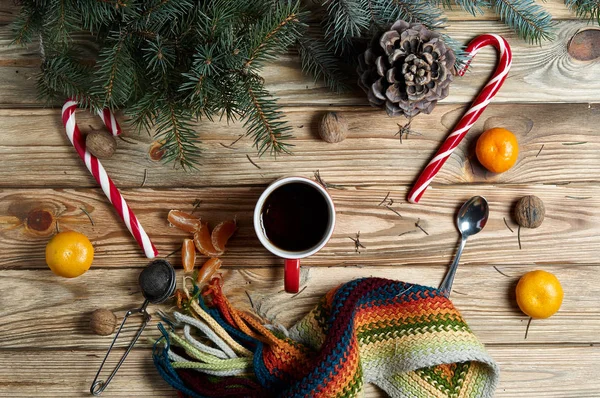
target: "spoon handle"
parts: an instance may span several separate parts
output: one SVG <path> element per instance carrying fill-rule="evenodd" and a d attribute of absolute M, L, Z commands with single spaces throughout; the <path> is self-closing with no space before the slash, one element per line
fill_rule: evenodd
<path fill-rule="evenodd" d="M 439 288 L 446 297 L 450 296 L 452 286 L 458 266 L 460 258 L 465 247 L 467 240 L 464 236 L 462 239 L 454 260 L 447 273 Z"/>

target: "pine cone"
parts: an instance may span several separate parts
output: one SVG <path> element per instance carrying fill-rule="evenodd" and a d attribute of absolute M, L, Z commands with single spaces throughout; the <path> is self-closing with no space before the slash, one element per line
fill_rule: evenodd
<path fill-rule="evenodd" d="M 446 97 L 449 92 L 449 86 L 453 79 L 454 64 L 456 59 L 454 53 L 442 40 L 439 34 L 431 31 L 419 23 L 410 23 L 400 20 L 393 24 L 389 30 L 375 37 L 367 50 L 359 56 L 359 65 L 357 70 L 360 76 L 358 84 L 367 93 L 369 101 L 373 106 L 384 107 L 391 117 L 403 114 L 407 117 L 413 117 L 422 112 L 428 114 L 432 111 L 438 101 Z"/>

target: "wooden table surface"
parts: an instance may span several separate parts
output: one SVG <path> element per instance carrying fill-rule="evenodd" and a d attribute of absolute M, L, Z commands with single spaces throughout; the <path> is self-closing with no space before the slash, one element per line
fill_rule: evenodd
<path fill-rule="evenodd" d="M 412 128 L 419 133 L 401 141 L 394 134 L 404 119 L 393 119 L 370 107 L 360 93 L 336 95 L 302 75 L 296 55 L 283 55 L 263 71 L 269 88 L 279 98 L 296 136 L 293 156 L 258 158 L 247 137 L 227 148 L 245 130 L 239 125 L 200 123 L 198 129 L 205 149 L 201 166 L 194 174 L 176 171 L 152 158 L 152 138 L 126 132 L 115 156 L 103 163 L 163 255 L 178 248 L 184 235 L 166 225 L 168 209 L 192 210 L 194 201 L 201 200 L 197 213 L 211 222 L 237 217 L 240 228 L 223 260 L 226 292 L 239 307 L 250 309 L 249 295 L 258 314 L 288 327 L 305 314 L 328 289 L 359 276 L 380 276 L 436 286 L 440 282 L 456 250 L 458 236 L 452 220 L 461 202 L 474 195 L 484 195 L 491 205 L 491 219 L 483 232 L 470 240 L 454 283 L 453 301 L 502 369 L 497 397 L 600 397 L 600 337 L 600 154 L 600 104 L 600 61 L 576 61 L 566 52 L 570 39 L 588 24 L 576 21 L 559 0 L 549 0 L 545 5 L 557 20 L 557 40 L 540 46 L 527 45 L 489 13 L 472 19 L 461 12 L 449 12 L 449 35 L 465 43 L 478 33 L 495 32 L 505 36 L 514 50 L 514 64 L 506 83 L 474 128 L 442 169 L 418 206 L 405 201 L 408 188 L 489 75 L 497 56 L 488 48 L 477 56 L 467 77 L 456 79 L 450 94 L 431 114 L 416 117 Z M 26 49 L 10 47 L 9 23 L 17 10 L 12 1 L 1 0 L 0 15 L 0 397 L 85 397 L 111 337 L 97 337 L 88 331 L 88 316 L 96 308 L 108 308 L 120 316 L 142 302 L 136 278 L 147 261 L 70 145 L 61 124 L 60 107 L 44 107 L 36 98 L 35 79 L 40 63 L 35 43 Z M 295 297 L 283 293 L 281 263 L 262 248 L 253 232 L 251 216 L 255 201 L 268 182 L 286 174 L 312 177 L 318 169 L 325 182 L 343 187 L 330 190 L 337 207 L 338 222 L 331 242 L 318 254 L 302 262 L 302 293 Z M 565 297 L 561 311 L 551 319 L 534 321 L 525 341 L 527 317 L 518 310 L 514 297 L 515 284 L 524 272 L 541 268 L 555 273 L 564 285 Z M 61 230 L 76 230 L 87 234 L 97 249 L 93 268 L 83 276 L 69 281 L 53 275 L 44 262 L 44 247 L 59 225 Z M 153 368 L 148 341 L 140 342 L 103 396 L 176 396 Z M 493 126 L 505 126 L 517 134 L 521 150 L 517 166 L 502 175 L 490 175 L 473 161 L 473 145 L 479 132 Z M 546 205 L 546 220 L 538 230 L 521 230 L 521 249 L 511 211 L 516 199 L 529 193 L 541 197 Z M 336 145 L 321 142 L 316 133 L 317 120 L 328 110 L 340 111 L 348 118 L 351 132 L 346 140 Z M 101 126 L 99 118 L 82 113 L 77 116 L 81 126 Z M 365 248 L 356 254 L 351 238 L 358 232 Z M 388 193 L 398 215 L 379 204 Z M 155 321 L 144 336 L 157 337 Z M 370 385 L 366 396 L 382 395 Z M 127 328 L 126 336 L 131 338 L 134 326 Z M 415 228 L 417 220 L 427 233 Z M 92 226 L 83 209 L 95 220 Z"/>

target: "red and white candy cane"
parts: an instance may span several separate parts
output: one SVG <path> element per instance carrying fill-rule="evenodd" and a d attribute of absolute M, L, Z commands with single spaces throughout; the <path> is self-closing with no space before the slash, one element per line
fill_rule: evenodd
<path fill-rule="evenodd" d="M 466 50 L 469 59 L 465 66 L 458 72 L 461 77 L 465 73 L 471 61 L 480 49 L 491 44 L 499 51 L 499 58 L 497 67 L 492 77 L 475 99 L 468 110 L 459 121 L 435 155 L 422 172 L 408 195 L 408 201 L 412 203 L 417 203 L 420 199 L 426 189 L 445 162 L 486 108 L 498 91 L 504 82 L 507 76 L 512 63 L 512 55 L 510 47 L 506 40 L 501 36 L 494 34 L 484 34 L 473 39 L 468 45 Z"/>
<path fill-rule="evenodd" d="M 62 119 L 68 136 L 75 149 L 86 165 L 88 169 L 99 184 L 104 192 L 131 233 L 145 253 L 146 257 L 151 259 L 157 256 L 158 252 L 141 225 L 139 221 L 127 204 L 125 200 L 106 172 L 100 161 L 87 150 L 85 140 L 80 131 L 76 123 L 75 114 L 78 104 L 75 100 L 68 100 L 64 105 L 62 109 Z M 105 109 L 98 114 L 112 134 L 116 136 L 120 134 L 121 130 L 113 115 L 109 110 Z"/>

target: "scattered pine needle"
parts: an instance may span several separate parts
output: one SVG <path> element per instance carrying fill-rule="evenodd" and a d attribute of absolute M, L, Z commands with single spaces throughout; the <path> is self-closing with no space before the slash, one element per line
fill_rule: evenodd
<path fill-rule="evenodd" d="M 402 218 L 402 215 L 397 211 L 388 205 L 385 205 L 385 209 L 386 208 L 393 212 L 401 218 Z"/>
<path fill-rule="evenodd" d="M 533 318 L 531 317 L 529 317 L 528 323 L 526 329 L 524 339 L 526 340 L 528 336 L 529 329 Z"/>
<path fill-rule="evenodd" d="M 562 145 L 570 146 L 573 145 L 580 145 L 588 143 L 586 142 L 565 142 L 567 143 L 562 143 Z"/>
<path fill-rule="evenodd" d="M 519 226 L 518 229 L 518 241 L 519 249 L 521 250 L 522 248 L 520 234 L 521 230 L 521 226 Z"/>
<path fill-rule="evenodd" d="M 237 148 L 234 148 L 233 145 L 234 145 L 243 138 L 243 135 L 240 135 L 238 138 L 229 144 L 227 145 L 220 142 L 218 143 L 222 146 L 229 149 L 233 150 L 237 150 Z"/>
<path fill-rule="evenodd" d="M 360 231 L 358 231 L 355 238 L 349 237 L 354 243 L 355 245 L 355 252 L 360 254 L 360 248 L 366 249 L 366 248 L 360 241 Z"/>
<path fill-rule="evenodd" d="M 543 144 L 540 149 L 538 153 L 536 154 L 536 158 L 539 156 L 543 149 L 545 144 Z"/>
<path fill-rule="evenodd" d="M 585 197 L 571 196 L 565 196 L 565 197 L 570 199 L 581 200 L 590 199 L 593 197 L 589 196 Z"/>
<path fill-rule="evenodd" d="M 428 236 L 429 236 L 429 234 L 420 224 L 420 217 L 415 224 L 416 225 L 414 226 L 418 228 Z"/>
<path fill-rule="evenodd" d="M 304 286 L 300 291 L 295 294 L 290 297 L 293 298 L 294 298 L 301 294 L 307 287 L 308 286 Z"/>
<path fill-rule="evenodd" d="M 194 214 L 194 213 L 198 208 L 202 202 L 200 199 L 195 199 L 194 203 L 193 204 L 193 209 L 191 213 L 189 214 Z"/>
<path fill-rule="evenodd" d="M 402 291 L 397 294 L 396 297 L 398 297 L 412 289 L 414 286 L 415 285 L 410 285 L 410 286 L 406 288 Z"/>
<path fill-rule="evenodd" d="M 395 135 L 399 135 L 401 145 L 403 142 L 403 137 L 401 136 L 405 135 L 406 140 L 410 134 L 415 135 L 420 135 L 422 134 L 416 132 L 411 129 L 412 117 L 406 125 L 402 125 L 399 123 L 397 123 L 398 128 L 399 128 L 398 132 L 395 133 Z"/>
<path fill-rule="evenodd" d="M 506 277 L 510 278 L 510 276 L 508 276 L 508 275 L 504 273 L 495 266 L 492 267 L 497 271 L 497 272 Z"/>
<path fill-rule="evenodd" d="M 409 230 L 411 231 L 406 231 L 402 233 L 401 233 L 397 236 L 403 236 L 408 234 L 418 232 L 415 230 Z"/>
<path fill-rule="evenodd" d="M 380 206 L 387 201 L 390 195 L 390 194 L 389 190 L 385 197 L 378 205 L 379 206 Z M 392 200 L 393 202 L 393 199 Z"/>
<path fill-rule="evenodd" d="M 56 229 L 56 233 L 60 233 L 59 225 L 59 221 L 60 220 L 56 219 L 55 227 Z"/>
<path fill-rule="evenodd" d="M 256 164 L 250 157 L 247 153 L 246 155 L 247 159 L 258 169 L 261 169 L 261 167 Z"/>
<path fill-rule="evenodd" d="M 174 254 L 180 251 L 182 249 L 180 248 L 179 248 L 175 250 L 166 256 L 165 258 L 168 258 Z"/>
<path fill-rule="evenodd" d="M 246 294 L 248 298 L 252 309 L 254 310 L 255 308 L 253 301 L 249 293 L 245 289 L 245 294 Z"/>
<path fill-rule="evenodd" d="M 509 226 L 505 217 L 503 219 L 506 226 L 511 232 L 512 233 L 514 233 L 514 230 Z"/>
<path fill-rule="evenodd" d="M 321 176 L 319 170 L 314 171 L 314 177 L 316 181 L 326 189 L 332 188 L 333 189 L 345 190 L 346 188 L 340 185 L 332 184 L 330 184 L 324 181 Z"/>
<path fill-rule="evenodd" d="M 123 141 L 129 144 L 131 144 L 136 145 L 137 143 L 135 141 L 129 140 L 124 137 L 121 135 L 119 135 L 119 138 Z"/>
<path fill-rule="evenodd" d="M 88 217 L 90 221 L 92 226 L 95 226 L 95 224 L 93 220 L 93 219 L 88 211 L 84 208 L 80 208 L 84 214 Z"/>
<path fill-rule="evenodd" d="M 144 169 L 144 175 L 143 180 L 140 187 L 144 187 L 145 184 L 147 180 L 148 170 L 146 169 Z"/>
<path fill-rule="evenodd" d="M 452 292 L 457 294 L 466 296 L 468 295 L 467 293 L 463 293 L 456 290 L 452 290 Z"/>

